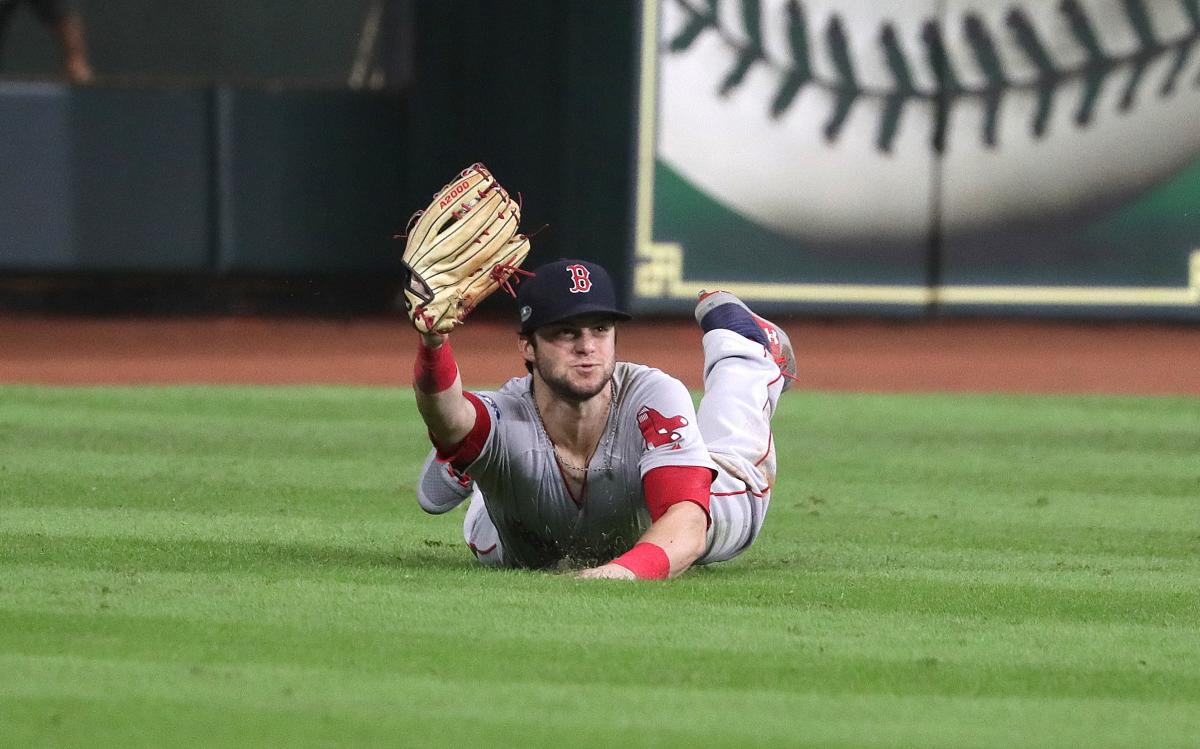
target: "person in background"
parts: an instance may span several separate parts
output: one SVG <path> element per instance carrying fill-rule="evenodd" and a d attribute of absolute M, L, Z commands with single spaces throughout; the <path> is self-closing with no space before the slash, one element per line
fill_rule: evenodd
<path fill-rule="evenodd" d="M 72 83 L 85 84 L 92 82 L 94 75 L 88 58 L 82 18 L 74 8 L 61 0 L 0 0 L 0 50 L 2 50 L 6 31 L 13 14 L 17 7 L 23 3 L 28 4 L 42 23 L 53 32 L 62 52 L 66 76 Z"/>

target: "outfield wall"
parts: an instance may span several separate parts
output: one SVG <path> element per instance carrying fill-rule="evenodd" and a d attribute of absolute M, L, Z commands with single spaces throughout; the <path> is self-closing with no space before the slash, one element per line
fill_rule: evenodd
<path fill-rule="evenodd" d="M 98 83 L 88 88 L 70 87 L 47 77 L 58 67 L 52 40 L 27 14 L 14 26 L 5 56 L 9 78 L 0 85 L 0 273 L 145 272 L 223 275 L 247 273 L 398 273 L 399 245 L 391 237 L 458 170 L 477 160 L 488 164 L 507 186 L 524 196 L 525 224 L 536 236 L 530 264 L 572 254 L 599 259 L 625 284 L 631 214 L 635 17 L 602 4 L 534 1 L 416 4 L 412 76 L 403 87 L 371 91 L 347 85 L 366 3 L 307 3 L 308 15 L 281 14 L 271 33 L 286 36 L 297 23 L 312 37 L 314 18 L 327 22 L 339 54 L 329 54 L 329 40 L 315 46 L 314 58 L 283 73 L 260 58 L 268 48 L 214 41 L 213 26 L 261 32 L 266 21 L 226 1 L 185 11 L 200 36 L 173 55 L 164 41 L 183 32 L 160 27 L 182 8 L 138 16 L 144 33 L 136 34 L 113 17 L 134 17 L 135 0 L 109 3 L 84 2 Z M 505 39 L 489 49 L 485 65 L 476 54 L 463 55 L 463 38 Z M 269 49 L 285 60 L 299 53 L 291 43 Z"/>
<path fill-rule="evenodd" d="M 394 96 L 343 92 L 237 90 L 230 88 L 73 88 L 59 84 L 0 82 L 0 161 L 0 195 L 0 269 L 12 272 L 138 272 L 161 273 L 395 271 L 398 266 L 391 240 L 403 173 L 404 116 Z"/>
<path fill-rule="evenodd" d="M 353 91 L 345 85 L 371 2 L 305 6 L 268 22 L 272 7 L 220 2 L 187 11 L 196 38 L 177 38 L 181 9 L 150 12 L 140 0 L 80 4 L 88 19 L 99 85 L 78 89 L 48 80 L 0 82 L 0 273 L 141 272 L 209 275 L 346 273 L 397 274 L 398 244 L 390 238 L 455 170 L 480 159 L 525 200 L 525 225 L 536 234 L 530 265 L 568 255 L 595 258 L 612 268 L 631 308 L 648 313 L 684 313 L 700 287 L 731 287 L 769 313 L 900 315 L 1016 314 L 1066 317 L 1200 319 L 1200 150 L 1193 144 L 1200 113 L 1200 24 L 1182 0 L 1155 0 L 1141 18 L 1109 17 L 1095 40 L 1100 62 L 1029 74 L 996 34 L 997 69 L 980 72 L 953 57 L 927 71 L 904 26 L 877 18 L 859 30 L 835 3 L 735 3 L 745 14 L 694 15 L 695 4 L 532 0 L 413 4 L 412 69 L 404 87 Z M 52 44 L 26 17 L 24 35 L 6 53 L 7 71 L 44 75 L 56 66 Z M 809 45 L 810 61 L 771 65 L 780 28 Z M 503 39 L 482 59 L 464 39 Z M 139 35 L 121 21 L 139 13 L 149 19 Z M 1105 29 L 1133 28 L 1110 45 Z M 976 22 L 976 45 L 995 19 Z M 889 54 L 872 68 L 879 38 Z M 1044 22 L 1031 2 L 1030 29 Z"/>

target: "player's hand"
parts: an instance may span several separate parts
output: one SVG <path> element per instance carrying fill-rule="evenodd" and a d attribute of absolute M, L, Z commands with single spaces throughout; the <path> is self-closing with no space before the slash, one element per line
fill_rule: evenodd
<path fill-rule="evenodd" d="M 617 579 L 632 580 L 636 579 L 634 573 L 630 570 L 618 564 L 609 563 L 596 567 L 582 570 L 579 574 L 579 578 L 594 579 Z"/>
<path fill-rule="evenodd" d="M 528 237 L 518 232 L 521 209 L 520 200 L 513 200 L 483 165 L 476 163 L 464 170 L 439 192 L 425 209 L 416 213 L 410 227 L 404 233 L 406 244 L 402 260 L 403 295 L 408 316 L 417 330 L 423 333 L 446 333 L 463 323 L 465 317 L 484 299 L 499 287 L 515 296 L 514 286 L 521 275 L 531 275 L 519 267 L 531 249 Z"/>

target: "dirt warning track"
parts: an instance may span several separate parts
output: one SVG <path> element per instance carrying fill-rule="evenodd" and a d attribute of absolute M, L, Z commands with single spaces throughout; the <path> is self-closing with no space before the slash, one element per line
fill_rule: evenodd
<path fill-rule="evenodd" d="M 923 322 L 785 320 L 781 323 L 796 345 L 801 388 L 813 390 L 1185 394 L 1200 395 L 1200 327 L 1144 324 L 1084 324 L 1008 321 L 957 321 Z M 401 317 L 343 321 L 270 318 L 137 319 L 0 317 L 0 382 L 61 385 L 193 383 L 410 385 L 416 335 Z M 700 331 L 691 320 L 649 320 L 623 325 L 618 334 L 618 357 L 663 368 L 693 388 L 701 388 Z M 525 372 L 516 352 L 514 326 L 506 322 L 472 320 L 451 338 L 467 386 L 488 387 Z"/>

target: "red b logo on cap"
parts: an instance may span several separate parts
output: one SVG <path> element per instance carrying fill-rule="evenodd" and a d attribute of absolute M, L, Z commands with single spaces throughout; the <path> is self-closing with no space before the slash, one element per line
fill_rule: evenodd
<path fill-rule="evenodd" d="M 590 272 L 585 266 L 578 264 L 570 265 L 565 268 L 571 276 L 573 284 L 569 291 L 571 293 L 586 293 L 593 287 L 590 278 Z"/>

